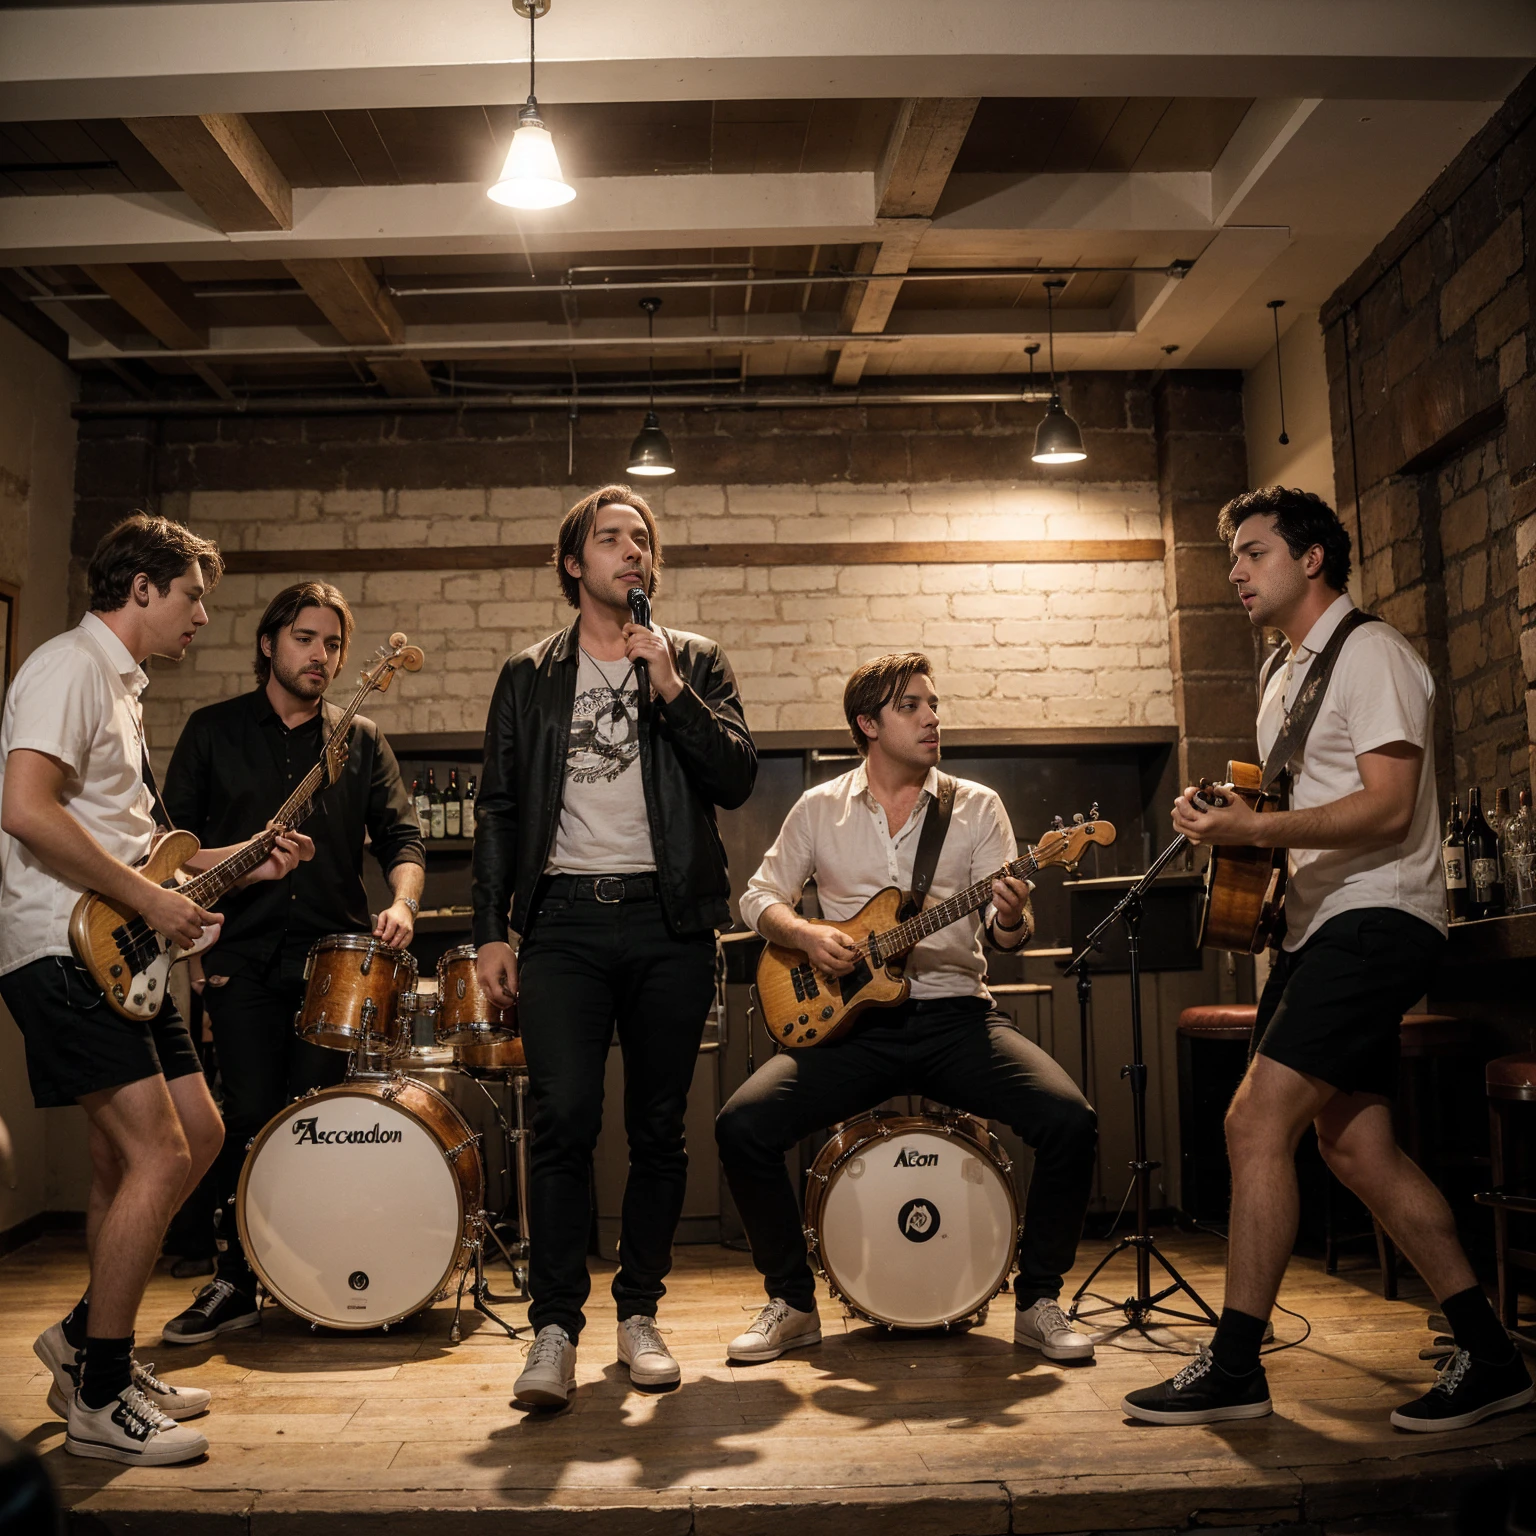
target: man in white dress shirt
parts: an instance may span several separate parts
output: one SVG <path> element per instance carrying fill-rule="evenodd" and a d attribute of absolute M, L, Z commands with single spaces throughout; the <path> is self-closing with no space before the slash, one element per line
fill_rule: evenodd
<path fill-rule="evenodd" d="M 161 1382 L 132 1357 L 134 1319 L 169 1220 L 217 1154 L 224 1131 L 185 1024 L 168 998 L 151 1020 L 135 1021 L 116 1013 L 70 951 L 69 916 L 81 893 L 90 889 L 141 914 L 155 931 L 189 946 L 221 918 L 134 869 L 152 847 L 158 802 L 148 770 L 139 698 L 148 681 L 142 665 L 152 655 L 179 661 L 207 619 L 202 600 L 224 569 L 217 547 L 169 519 L 136 514 L 104 535 L 89 566 L 90 609 L 77 627 L 41 645 L 22 666 L 7 696 L 0 732 L 0 996 L 23 1033 L 30 1086 L 39 1109 L 79 1103 L 88 1116 L 93 1177 L 86 1215 L 91 1284 L 78 1306 L 36 1340 L 35 1352 L 52 1373 L 48 1405 L 67 1421 L 67 1452 L 140 1466 L 183 1462 L 207 1451 L 205 1436 L 177 1422 L 207 1410 L 209 1392 Z M 277 850 L 247 880 L 281 878 L 314 850 L 310 839 L 297 833 L 279 838 Z M 205 849 L 188 866 L 206 869 L 233 849 Z"/>
<path fill-rule="evenodd" d="M 785 1168 L 784 1152 L 804 1136 L 870 1109 L 895 1094 L 917 1094 L 1010 1126 L 1036 1154 L 1018 1255 L 1015 1340 L 1061 1362 L 1092 1359 L 1093 1341 L 1074 1329 L 1056 1302 L 1072 1264 L 1090 1193 L 1096 1140 L 1095 1114 L 1058 1063 L 1014 1029 L 987 992 L 982 939 L 1007 952 L 1027 944 L 1034 927 L 1027 882 L 1008 877 L 994 882 L 991 904 L 922 940 L 906 958 L 912 996 L 899 1007 L 872 1009 L 845 1035 L 815 1048 L 778 1053 L 733 1094 L 716 1121 L 722 1161 L 769 1299 L 749 1328 L 727 1346 L 731 1360 L 762 1361 L 820 1340 L 820 1324 L 797 1198 Z M 831 920 L 849 919 L 883 888 L 910 890 L 922 829 L 935 804 L 940 753 L 939 700 L 927 657 L 904 652 L 860 666 L 845 687 L 844 714 L 864 762 L 847 774 L 806 792 L 793 807 L 740 902 L 741 918 L 772 943 L 807 953 L 817 974 L 848 975 L 861 954 L 840 930 L 804 919 L 794 909 L 805 883 L 814 876 L 822 913 Z M 1019 855 L 1006 811 L 997 793 L 979 784 L 957 779 L 952 814 L 930 886 L 935 903 L 994 874 Z"/>
<path fill-rule="evenodd" d="M 1264 1416 L 1272 1410 L 1259 1347 L 1294 1241 L 1299 1213 L 1294 1151 L 1309 1122 L 1328 1166 L 1370 1209 L 1433 1291 L 1458 1346 L 1428 1393 L 1390 1414 L 1396 1428 L 1424 1432 L 1456 1430 L 1531 1401 L 1531 1379 L 1467 1262 L 1445 1197 L 1396 1144 L 1393 1127 L 1402 1014 L 1428 992 L 1447 935 L 1433 756 L 1434 680 L 1415 648 L 1385 622 L 1360 620 L 1347 593 L 1351 542 L 1336 513 L 1312 493 L 1270 487 L 1240 495 L 1222 509 L 1217 526 L 1234 557 L 1230 578 L 1254 626 L 1280 629 L 1291 647 L 1287 665 L 1269 664 L 1257 722 L 1258 746 L 1266 757 L 1283 734 L 1317 658 L 1348 622 L 1305 742 L 1292 752 L 1290 808 L 1258 814 L 1241 801 L 1209 810 L 1192 786 L 1175 802 L 1174 827 L 1195 843 L 1289 849 L 1284 935 L 1258 1007 L 1249 1067 L 1225 1119 L 1232 1183 L 1227 1283 L 1221 1320 L 1210 1348 L 1164 1384 L 1130 1393 L 1122 1404 L 1129 1415 L 1155 1423 L 1206 1423 Z"/>

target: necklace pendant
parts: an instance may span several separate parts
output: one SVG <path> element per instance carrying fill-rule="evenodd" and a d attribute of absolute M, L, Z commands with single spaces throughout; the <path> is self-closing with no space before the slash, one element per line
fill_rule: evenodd
<path fill-rule="evenodd" d="M 615 697 L 611 710 L 611 719 L 615 722 L 623 720 L 626 716 L 626 711 L 622 701 L 619 697 Z"/>

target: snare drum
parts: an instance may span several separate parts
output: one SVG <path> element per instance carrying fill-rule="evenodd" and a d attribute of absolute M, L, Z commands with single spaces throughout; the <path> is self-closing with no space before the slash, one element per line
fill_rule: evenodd
<path fill-rule="evenodd" d="M 464 945 L 445 951 L 437 965 L 438 999 L 436 1038 L 440 1044 L 481 1046 L 512 1039 L 517 1033 L 514 1009 L 503 1010 L 492 1003 L 482 987 L 476 973 L 476 945 Z"/>
<path fill-rule="evenodd" d="M 322 1047 L 348 1051 L 360 1049 L 367 1035 L 378 1050 L 388 1053 L 398 1048 L 399 994 L 415 990 L 417 966 L 409 952 L 386 947 L 370 935 L 343 934 L 324 937 L 312 946 L 305 967 L 306 993 L 295 1023 L 296 1033 Z"/>
<path fill-rule="evenodd" d="M 900 1116 L 877 1110 L 843 1124 L 821 1150 L 810 1171 L 805 1200 L 805 1224 L 813 1255 L 832 1291 L 857 1317 L 893 1328 L 918 1329 L 945 1327 L 980 1315 L 1006 1282 L 1014 1261 L 1019 1225 L 1010 1160 L 984 1123 L 964 1114 Z"/>
<path fill-rule="evenodd" d="M 238 1186 L 236 1211 L 239 1233 L 255 1273 L 272 1296 L 300 1317 L 338 1329 L 374 1328 L 411 1316 L 445 1294 L 455 1274 L 468 1263 L 485 1192 L 478 1138 L 448 1100 L 426 1084 L 393 1074 L 358 1078 L 299 1099 L 268 1122 L 251 1145 Z"/>
<path fill-rule="evenodd" d="M 390 1066 L 396 1070 L 419 1076 L 424 1073 L 441 1074 L 455 1067 L 455 1050 L 450 1046 L 440 1043 L 436 1031 L 436 995 L 427 989 L 433 984 L 428 978 L 421 981 L 419 991 L 401 993 L 399 1007 L 399 1047 L 390 1057 Z"/>

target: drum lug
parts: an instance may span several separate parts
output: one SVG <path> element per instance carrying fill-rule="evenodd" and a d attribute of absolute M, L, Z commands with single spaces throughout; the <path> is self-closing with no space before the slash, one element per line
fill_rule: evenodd
<path fill-rule="evenodd" d="M 443 1156 L 448 1162 L 453 1162 L 464 1152 L 476 1146 L 482 1139 L 481 1133 L 475 1133 L 456 1146 L 444 1152 Z"/>

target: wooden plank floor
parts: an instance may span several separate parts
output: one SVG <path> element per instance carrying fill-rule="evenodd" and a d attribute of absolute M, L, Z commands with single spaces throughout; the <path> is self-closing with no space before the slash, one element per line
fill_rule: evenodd
<path fill-rule="evenodd" d="M 722 1348 L 760 1302 L 759 1282 L 744 1256 L 716 1247 L 681 1248 L 660 1321 L 684 1370 L 679 1391 L 641 1394 L 616 1364 L 607 1267 L 597 1264 L 573 1407 L 558 1415 L 527 1415 L 508 1404 L 524 1349 L 482 1320 L 457 1348 L 447 1342 L 451 1307 L 441 1306 L 385 1335 L 321 1335 L 272 1308 L 263 1327 L 189 1349 L 155 1345 L 159 1325 L 190 1298 L 190 1284 L 157 1276 L 139 1318 L 140 1354 L 166 1377 L 212 1387 L 215 1411 L 201 1422 L 213 1447 L 203 1462 L 182 1468 L 123 1468 L 66 1456 L 31 1340 L 78 1296 L 85 1267 L 77 1239 L 39 1240 L 0 1263 L 0 1421 L 42 1453 L 66 1501 L 96 1529 L 262 1531 L 453 1530 L 523 1512 L 517 1530 L 707 1533 L 873 1529 L 899 1514 L 904 1534 L 1180 1529 L 1194 1516 L 1218 1524 L 1314 1523 L 1430 1502 L 1455 1480 L 1491 1467 L 1536 1463 L 1536 1413 L 1526 1412 L 1448 1437 L 1411 1436 L 1390 1429 L 1387 1412 L 1428 1385 L 1426 1299 L 1410 1276 L 1400 1303 L 1380 1298 L 1374 1268 L 1331 1279 L 1309 1262 L 1294 1261 L 1281 1300 L 1313 1322 L 1309 1341 L 1268 1359 L 1274 1417 L 1210 1430 L 1133 1425 L 1118 1408 L 1125 1391 L 1164 1378 L 1179 1359 L 1130 1336 L 1089 1366 L 1063 1369 L 1012 1345 L 1010 1297 L 1000 1297 L 984 1327 L 957 1336 L 884 1336 L 823 1299 L 824 1344 L 758 1367 L 727 1366 Z M 1211 1238 L 1164 1235 L 1171 1255 L 1215 1307 L 1221 1302 L 1220 1245 Z M 1121 1298 L 1134 1284 L 1130 1260 L 1119 1260 L 1106 1291 Z M 1280 1340 L 1300 1337 L 1301 1323 L 1278 1315 Z M 1207 1333 L 1187 1328 L 1174 1346 L 1189 1351 Z M 1104 1250 L 1085 1243 L 1082 1273 Z"/>

